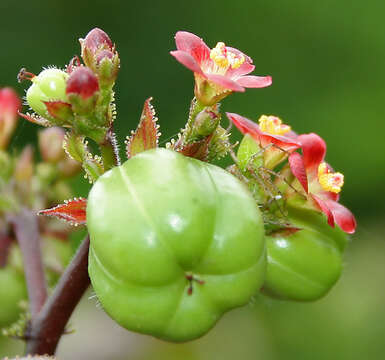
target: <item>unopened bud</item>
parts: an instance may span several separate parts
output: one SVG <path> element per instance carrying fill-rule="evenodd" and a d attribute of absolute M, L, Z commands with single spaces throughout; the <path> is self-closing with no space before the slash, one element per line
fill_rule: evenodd
<path fill-rule="evenodd" d="M 8 144 L 11 137 L 15 129 L 17 124 L 18 118 L 17 112 L 21 109 L 21 103 L 20 99 L 13 89 L 7 87 L 0 90 L 0 149 L 5 149 Z"/>
<path fill-rule="evenodd" d="M 195 134 L 202 136 L 206 136 L 212 134 L 218 126 L 220 120 L 220 116 L 217 109 L 211 108 L 206 108 L 199 113 L 198 114 L 193 124 L 193 129 Z"/>
<path fill-rule="evenodd" d="M 20 181 L 21 182 L 28 181 L 32 178 L 33 174 L 34 167 L 33 158 L 33 150 L 32 146 L 27 145 L 24 149 L 20 155 L 16 163 L 14 175 L 16 180 Z"/>
<path fill-rule="evenodd" d="M 104 50 L 102 49 L 112 50 L 113 48 L 113 44 L 111 40 L 107 34 L 102 30 L 98 28 L 95 28 L 89 32 L 86 36 L 84 40 L 80 39 L 82 47 L 83 48 L 87 48 L 91 52 L 95 54 L 98 50 Z"/>
<path fill-rule="evenodd" d="M 66 82 L 68 78 L 68 74 L 64 71 L 55 68 L 51 68 L 42 71 L 39 75 L 35 76 L 30 79 L 33 83 L 28 90 L 26 96 L 29 106 L 39 115 L 46 119 L 55 120 L 50 114 L 47 109 L 45 102 L 57 101 L 65 103 L 68 102 L 66 94 Z"/>
<path fill-rule="evenodd" d="M 63 147 L 63 143 L 65 132 L 62 128 L 56 127 L 52 127 L 39 131 L 38 136 L 39 149 L 42 157 L 44 161 L 52 163 L 56 163 L 65 157 L 65 153 Z"/>
<path fill-rule="evenodd" d="M 66 93 L 68 96 L 75 95 L 81 97 L 84 101 L 95 95 L 96 92 L 99 91 L 99 86 L 97 77 L 93 73 L 89 68 L 85 67 L 77 67 L 71 74 L 68 80 L 67 84 Z"/>
<path fill-rule="evenodd" d="M 99 77 L 100 85 L 103 88 L 108 88 L 112 86 L 116 80 L 120 65 L 120 61 L 117 51 L 116 53 L 115 47 L 108 35 L 102 29 L 95 28 L 89 32 L 84 40 L 80 39 L 82 50 L 82 57 L 85 64 Z"/>

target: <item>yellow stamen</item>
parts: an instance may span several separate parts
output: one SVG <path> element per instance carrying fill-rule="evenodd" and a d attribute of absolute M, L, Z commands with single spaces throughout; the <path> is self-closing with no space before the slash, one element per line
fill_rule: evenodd
<path fill-rule="evenodd" d="M 339 193 L 344 183 L 344 178 L 343 174 L 338 172 L 334 173 L 332 173 L 325 162 L 323 162 L 319 165 L 318 170 L 318 179 L 321 186 L 325 191 L 329 191 L 335 193 Z"/>
<path fill-rule="evenodd" d="M 222 70 L 226 70 L 230 67 L 233 69 L 238 69 L 244 62 L 246 58 L 242 55 L 238 55 L 232 52 L 227 50 L 225 43 L 221 42 L 218 42 L 215 48 L 210 51 L 210 57 L 218 67 Z"/>
<path fill-rule="evenodd" d="M 262 115 L 259 120 L 259 124 L 261 131 L 274 135 L 283 135 L 291 130 L 291 127 L 287 125 L 282 123 L 281 119 L 275 116 L 270 116 Z"/>

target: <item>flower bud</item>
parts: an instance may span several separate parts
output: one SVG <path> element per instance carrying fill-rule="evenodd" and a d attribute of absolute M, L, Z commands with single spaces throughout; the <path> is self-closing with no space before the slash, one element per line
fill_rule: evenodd
<path fill-rule="evenodd" d="M 55 68 L 51 68 L 42 71 L 39 75 L 35 76 L 30 79 L 33 83 L 28 90 L 26 96 L 29 106 L 38 114 L 44 118 L 55 122 L 55 118 L 48 111 L 45 102 L 57 101 L 63 103 L 68 102 L 65 91 L 66 87 L 66 82 L 68 78 L 68 74 L 64 71 Z"/>
<path fill-rule="evenodd" d="M 16 163 L 15 169 L 14 176 L 17 181 L 22 182 L 31 180 L 34 171 L 34 167 L 33 150 L 32 146 L 28 145 L 23 150 L 18 159 Z"/>
<path fill-rule="evenodd" d="M 99 91 L 99 86 L 97 77 L 93 73 L 89 68 L 85 67 L 79 67 L 72 72 L 68 80 L 66 89 L 66 93 L 68 96 L 75 95 L 81 97 L 84 101 L 95 95 L 96 92 Z"/>
<path fill-rule="evenodd" d="M 108 35 L 102 29 L 95 28 L 88 33 L 85 39 L 80 39 L 82 50 L 82 57 L 84 62 L 94 73 L 98 75 L 101 87 L 109 88 L 114 84 L 119 70 L 120 60 L 117 52 L 115 51 L 115 47 Z"/>
<path fill-rule="evenodd" d="M 5 149 L 9 142 L 11 136 L 17 124 L 18 117 L 17 113 L 21 108 L 21 102 L 18 96 L 13 89 L 7 87 L 0 90 L 0 149 Z"/>
<path fill-rule="evenodd" d="M 87 49 L 94 54 L 99 50 L 104 49 L 112 50 L 113 48 L 113 44 L 111 40 L 107 34 L 102 30 L 98 28 L 95 28 L 92 30 L 87 34 L 85 39 L 80 39 L 81 44 L 83 49 Z"/>
<path fill-rule="evenodd" d="M 63 147 L 63 142 L 65 133 L 63 129 L 58 127 L 52 127 L 39 131 L 38 135 L 38 139 L 39 149 L 42 157 L 45 162 L 56 163 L 65 157 L 65 153 Z"/>

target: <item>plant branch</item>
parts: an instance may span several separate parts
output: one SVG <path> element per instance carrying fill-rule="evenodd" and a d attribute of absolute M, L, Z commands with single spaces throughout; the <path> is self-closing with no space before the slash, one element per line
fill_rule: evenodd
<path fill-rule="evenodd" d="M 39 355 L 54 355 L 59 341 L 65 330 L 65 327 L 71 315 L 90 283 L 88 271 L 89 236 L 87 236 L 80 245 L 73 259 L 64 272 L 52 294 L 47 301 L 26 335 L 27 341 L 26 354 Z"/>
<path fill-rule="evenodd" d="M 28 291 L 31 317 L 33 321 L 45 303 L 47 296 L 47 291 L 40 246 L 40 239 L 37 216 L 30 210 L 22 209 L 19 213 L 10 217 L 10 220 L 13 225 L 15 234 L 22 253 L 25 275 Z"/>

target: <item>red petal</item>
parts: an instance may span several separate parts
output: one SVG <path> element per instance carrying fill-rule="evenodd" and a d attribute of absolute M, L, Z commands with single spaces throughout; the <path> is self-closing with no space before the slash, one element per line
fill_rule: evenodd
<path fill-rule="evenodd" d="M 355 232 L 356 225 L 356 221 L 354 215 L 347 208 L 335 201 L 331 200 L 326 200 L 325 203 L 330 210 L 333 216 L 334 220 L 339 226 L 343 231 L 350 234 Z"/>
<path fill-rule="evenodd" d="M 37 214 L 39 215 L 50 216 L 67 221 L 74 225 L 81 225 L 86 223 L 86 213 L 87 199 L 81 198 L 75 198 L 66 202 L 55 207 L 50 209 L 42 210 Z"/>
<path fill-rule="evenodd" d="M 247 88 L 263 88 L 271 85 L 272 84 L 272 80 L 271 76 L 262 77 L 258 76 L 243 76 L 236 80 L 238 84 Z"/>
<path fill-rule="evenodd" d="M 188 53 L 197 61 L 199 65 L 210 58 L 210 51 L 209 47 L 205 44 L 203 40 L 197 36 L 191 33 L 183 31 L 176 32 L 175 38 L 177 49 Z"/>
<path fill-rule="evenodd" d="M 227 116 L 243 134 L 249 133 L 254 139 L 260 143 L 261 147 L 265 147 L 270 144 L 274 144 L 278 147 L 286 151 L 293 151 L 299 148 L 300 144 L 294 140 L 283 136 L 276 135 L 272 135 L 261 131 L 258 125 L 254 122 L 246 118 L 234 113 L 226 113 Z"/>
<path fill-rule="evenodd" d="M 175 51 L 171 51 L 170 54 L 176 58 L 180 63 L 192 71 L 196 73 L 198 73 L 205 77 L 200 67 L 194 58 L 188 53 L 183 51 L 177 50 Z"/>
<path fill-rule="evenodd" d="M 304 162 L 302 156 L 298 153 L 297 152 L 293 152 L 293 153 L 289 155 L 288 161 L 289 161 L 290 168 L 293 174 L 298 180 L 304 189 L 307 194 L 308 192 L 308 183 Z"/>
<path fill-rule="evenodd" d="M 317 172 L 319 164 L 323 161 L 326 153 L 326 143 L 321 137 L 314 133 L 299 135 L 297 139 L 302 145 L 303 154 L 305 167 L 308 171 L 313 172 Z"/>
<path fill-rule="evenodd" d="M 233 91 L 240 92 L 244 92 L 245 90 L 242 86 L 238 85 L 237 82 L 234 81 L 227 77 L 222 75 L 210 74 L 206 74 L 206 78 L 212 82 L 226 89 Z"/>
<path fill-rule="evenodd" d="M 243 56 L 245 59 L 245 63 L 253 64 L 253 61 L 249 56 L 237 49 L 232 47 L 226 46 L 226 50 L 233 53 L 238 56 Z"/>
<path fill-rule="evenodd" d="M 319 207 L 322 212 L 327 216 L 328 220 L 328 224 L 333 227 L 334 227 L 335 224 L 334 217 L 331 211 L 327 205 L 322 199 L 317 196 L 313 194 L 311 194 L 311 195 L 313 199 Z"/>

